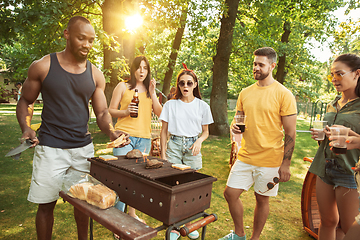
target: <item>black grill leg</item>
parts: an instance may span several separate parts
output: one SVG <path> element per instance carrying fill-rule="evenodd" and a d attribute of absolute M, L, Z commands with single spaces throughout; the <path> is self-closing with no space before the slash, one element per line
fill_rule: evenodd
<path fill-rule="evenodd" d="M 90 218 L 90 240 L 93 240 L 93 220 L 94 219 Z"/>
<path fill-rule="evenodd" d="M 201 239 L 204 240 L 205 240 L 206 229 L 206 225 L 202 228 L 202 232 Z"/>

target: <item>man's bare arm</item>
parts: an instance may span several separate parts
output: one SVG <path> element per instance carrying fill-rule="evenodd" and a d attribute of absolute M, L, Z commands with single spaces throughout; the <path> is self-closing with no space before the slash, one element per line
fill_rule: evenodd
<path fill-rule="evenodd" d="M 29 68 L 27 78 L 24 83 L 22 89 L 22 94 L 20 99 L 17 105 L 16 112 L 17 118 L 21 129 L 23 134 L 22 138 L 26 139 L 27 137 L 33 141 L 35 146 L 38 142 L 36 137 L 36 133 L 30 128 L 32 116 L 33 116 L 33 107 L 34 103 L 38 96 L 40 92 L 42 83 L 44 77 L 47 73 L 48 69 L 48 61 L 46 57 L 32 63 Z"/>
<path fill-rule="evenodd" d="M 290 170 L 291 159 L 294 149 L 295 145 L 296 131 L 296 120 L 297 116 L 294 114 L 295 115 L 291 115 L 282 117 L 282 121 L 285 134 L 284 147 L 284 154 L 282 164 L 280 167 L 279 172 L 280 180 L 281 182 L 285 182 L 289 180 L 291 175 Z"/>

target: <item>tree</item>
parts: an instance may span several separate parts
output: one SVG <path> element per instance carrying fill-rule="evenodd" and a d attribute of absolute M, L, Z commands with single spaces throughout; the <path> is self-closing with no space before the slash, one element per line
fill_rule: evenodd
<path fill-rule="evenodd" d="M 315 39 L 321 42 L 325 40 L 334 27 L 336 22 L 333 18 L 330 12 L 343 5 L 345 1 L 320 1 L 306 0 L 301 2 L 290 0 L 291 1 L 268 0 L 264 1 L 244 0 L 239 6 L 238 19 L 234 33 L 233 52 L 231 56 L 230 71 L 235 74 L 229 78 L 229 87 L 239 91 L 244 87 L 255 82 L 252 75 L 252 67 L 253 51 L 258 48 L 266 46 L 272 47 L 277 51 L 279 58 L 278 57 L 277 67 L 274 72 L 274 77 L 288 88 L 297 96 L 301 98 L 316 98 L 319 94 L 319 87 L 323 86 L 326 79 L 321 77 L 323 75 L 322 66 L 310 53 L 306 46 L 310 44 L 310 39 Z M 236 66 L 243 66 L 237 70 Z"/>
<path fill-rule="evenodd" d="M 183 7 L 180 19 L 180 24 L 176 32 L 174 40 L 172 46 L 171 54 L 170 55 L 166 73 L 164 78 L 162 91 L 166 96 L 169 94 L 171 82 L 172 77 L 178 53 L 178 52 L 180 48 L 182 37 L 184 33 L 186 23 L 187 13 L 187 4 Z"/>
<path fill-rule="evenodd" d="M 233 31 L 237 14 L 238 4 L 239 6 L 239 0 L 226 0 L 224 5 L 226 5 L 221 21 L 220 33 L 217 45 L 217 50 L 216 54 L 213 59 L 214 63 L 213 68 L 213 83 L 211 95 L 210 100 L 210 108 L 211 108 L 214 120 L 214 123 L 210 125 L 210 134 L 215 135 L 225 135 L 229 133 L 229 127 L 227 115 L 227 86 L 229 62 L 232 46 L 233 35 Z"/>

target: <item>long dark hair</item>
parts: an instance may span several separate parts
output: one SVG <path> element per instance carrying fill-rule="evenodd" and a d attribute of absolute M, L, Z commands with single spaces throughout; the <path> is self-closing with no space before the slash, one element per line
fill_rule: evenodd
<path fill-rule="evenodd" d="M 128 82 L 128 83 L 130 86 L 130 90 L 134 89 L 136 86 L 136 81 L 135 74 L 136 70 L 140 67 L 140 63 L 144 60 L 147 66 L 148 73 L 143 82 L 145 86 L 147 95 L 147 97 L 150 97 L 149 88 L 151 76 L 151 72 L 149 63 L 146 57 L 141 55 L 136 57 L 135 58 L 132 63 L 130 69 L 130 79 Z"/>
<path fill-rule="evenodd" d="M 342 54 L 335 59 L 334 62 L 341 62 L 348 66 L 351 70 L 353 72 L 359 69 L 360 69 L 360 57 L 354 54 Z M 355 89 L 355 93 L 359 98 L 360 96 L 360 77 L 358 77 L 357 82 L 357 84 Z"/>
<path fill-rule="evenodd" d="M 179 82 L 180 77 L 184 75 L 190 75 L 193 79 L 196 84 L 197 82 L 197 86 L 193 89 L 193 95 L 198 98 L 201 99 L 202 99 L 201 97 L 198 80 L 196 75 L 193 71 L 186 69 L 182 69 L 177 76 L 176 89 L 175 95 L 175 99 L 180 99 L 182 96 L 182 94 L 178 84 Z"/>

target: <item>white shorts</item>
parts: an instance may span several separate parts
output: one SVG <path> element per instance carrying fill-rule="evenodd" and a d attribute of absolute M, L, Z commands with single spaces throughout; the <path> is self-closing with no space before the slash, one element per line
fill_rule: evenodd
<path fill-rule="evenodd" d="M 93 143 L 92 143 L 80 148 L 64 149 L 48 147 L 49 146 L 36 145 L 33 160 L 33 169 L 31 183 L 28 197 L 28 201 L 39 204 L 49 203 L 55 201 L 59 198 L 59 192 L 62 186 L 64 177 L 70 169 L 81 172 L 89 173 L 90 169 L 90 162 L 86 160 L 94 156 L 94 148 Z"/>
<path fill-rule="evenodd" d="M 254 191 L 259 194 L 265 196 L 276 196 L 278 191 L 278 185 L 280 184 L 275 184 L 274 178 L 276 177 L 279 178 L 279 172 L 278 174 L 279 167 L 272 168 L 266 167 L 260 167 L 252 165 L 247 164 L 239 160 L 237 160 L 231 169 L 227 182 L 227 186 L 232 188 L 239 189 L 243 189 L 248 191 L 253 184 L 254 186 Z M 273 183 L 273 189 L 269 189 L 267 185 Z"/>

